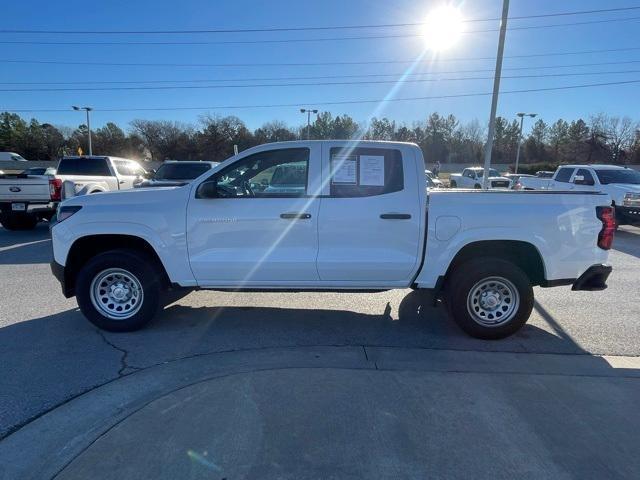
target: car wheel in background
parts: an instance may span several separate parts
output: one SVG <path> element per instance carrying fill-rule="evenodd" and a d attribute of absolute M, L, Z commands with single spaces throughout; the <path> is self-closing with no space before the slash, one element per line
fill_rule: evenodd
<path fill-rule="evenodd" d="M 498 258 L 480 258 L 467 261 L 457 266 L 447 279 L 446 288 L 446 302 L 450 313 L 455 321 L 467 334 L 479 339 L 498 339 L 506 337 L 518 331 L 529 319 L 533 307 L 534 299 L 533 290 L 528 276 L 514 263 Z"/>
<path fill-rule="evenodd" d="M 455 181 L 451 181 L 450 184 L 450 188 L 457 188 L 457 183 Z"/>
<path fill-rule="evenodd" d="M 78 304 L 82 312 L 88 320 L 101 329 L 117 332 L 133 331 L 144 327 L 153 319 L 159 308 L 162 289 L 161 275 L 154 266 L 154 261 L 141 252 L 124 249 L 120 249 L 105 252 L 94 257 L 81 268 L 76 279 L 76 295 Z"/>

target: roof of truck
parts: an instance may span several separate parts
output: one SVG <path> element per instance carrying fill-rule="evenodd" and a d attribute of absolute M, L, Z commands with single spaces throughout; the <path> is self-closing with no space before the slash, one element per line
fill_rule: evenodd
<path fill-rule="evenodd" d="M 622 170 L 630 168 L 628 167 L 615 165 L 601 164 L 595 164 L 589 165 L 581 164 L 583 165 L 575 164 L 573 165 L 560 165 L 560 167 L 575 168 L 594 168 L 601 169 Z"/>

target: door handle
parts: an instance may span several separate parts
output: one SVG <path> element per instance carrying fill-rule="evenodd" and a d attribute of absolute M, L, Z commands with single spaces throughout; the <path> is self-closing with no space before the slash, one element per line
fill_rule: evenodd
<path fill-rule="evenodd" d="M 124 180 L 120 180 L 119 183 L 120 184 L 125 184 L 126 182 Z"/>
<path fill-rule="evenodd" d="M 382 219 L 387 219 L 398 220 L 411 219 L 411 215 L 409 214 L 397 213 L 384 213 L 386 214 L 381 214 L 380 217 Z"/>
<path fill-rule="evenodd" d="M 280 218 L 285 219 L 309 219 L 311 218 L 311 214 L 307 213 L 282 213 L 281 215 L 280 213 Z"/>

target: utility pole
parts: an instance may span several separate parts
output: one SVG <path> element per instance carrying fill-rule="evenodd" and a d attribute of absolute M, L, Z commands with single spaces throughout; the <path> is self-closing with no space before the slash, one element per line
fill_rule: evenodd
<path fill-rule="evenodd" d="M 301 108 L 300 111 L 302 114 L 307 113 L 307 121 L 306 136 L 308 141 L 310 138 L 310 117 L 311 113 L 315 114 L 319 114 L 317 109 L 309 109 Z"/>
<path fill-rule="evenodd" d="M 514 173 L 518 173 L 519 160 L 522 140 L 523 134 L 523 125 L 524 117 L 527 116 L 533 118 L 538 114 L 534 113 L 517 113 L 517 116 L 520 117 L 520 125 L 518 141 L 517 150 Z"/>
<path fill-rule="evenodd" d="M 493 142 L 495 131 L 495 121 L 501 76 L 505 39 L 507 26 L 509 6 L 509 0 L 503 0 L 503 5 L 500 29 L 497 55 L 491 108 L 488 131 L 488 138 L 485 147 L 484 158 L 483 189 L 488 189 L 489 170 L 491 165 L 491 159 Z"/>
<path fill-rule="evenodd" d="M 72 106 L 73 110 L 78 111 L 82 110 L 86 111 L 86 121 L 88 132 L 88 142 L 89 156 L 92 156 L 92 140 L 91 135 L 90 120 L 90 116 L 89 112 L 93 110 L 93 109 L 94 108 L 85 106 L 85 107 Z"/>

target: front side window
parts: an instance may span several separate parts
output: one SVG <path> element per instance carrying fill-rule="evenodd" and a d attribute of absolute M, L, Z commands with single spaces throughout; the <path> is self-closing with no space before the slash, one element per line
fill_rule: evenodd
<path fill-rule="evenodd" d="M 556 176 L 555 180 L 559 182 L 569 183 L 574 170 L 573 168 L 561 168 L 558 172 Z"/>
<path fill-rule="evenodd" d="M 270 150 L 251 155 L 231 165 L 226 169 L 215 174 L 217 196 L 226 198 L 231 197 L 301 197 L 306 195 L 308 180 L 309 148 L 292 148 L 290 149 Z"/>
<path fill-rule="evenodd" d="M 129 162 L 121 160 L 114 160 L 113 162 L 115 166 L 116 170 L 119 175 L 128 176 L 134 175 L 133 174 L 129 165 Z"/>
<path fill-rule="evenodd" d="M 583 169 L 579 169 L 576 174 L 576 175 L 585 177 L 582 183 L 585 185 L 593 185 L 595 184 L 594 179 L 592 175 L 589 170 Z"/>
<path fill-rule="evenodd" d="M 363 148 L 331 148 L 330 153 L 330 196 L 335 197 L 359 197 L 379 195 L 401 191 L 404 187 L 402 156 L 400 150 L 361 147 Z"/>

